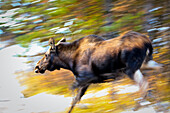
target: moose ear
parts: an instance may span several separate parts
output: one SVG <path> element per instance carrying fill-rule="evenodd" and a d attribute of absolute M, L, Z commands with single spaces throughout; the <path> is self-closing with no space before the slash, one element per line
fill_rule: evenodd
<path fill-rule="evenodd" d="M 58 41 L 57 45 L 61 43 L 62 42 L 66 42 L 66 40 L 67 39 L 63 38 L 59 41 Z"/>
<path fill-rule="evenodd" d="M 59 41 L 62 42 L 66 42 L 66 40 L 67 39 L 63 38 Z"/>
<path fill-rule="evenodd" d="M 52 38 L 50 38 L 49 41 L 49 45 L 50 45 L 52 50 L 55 50 L 55 40 Z"/>

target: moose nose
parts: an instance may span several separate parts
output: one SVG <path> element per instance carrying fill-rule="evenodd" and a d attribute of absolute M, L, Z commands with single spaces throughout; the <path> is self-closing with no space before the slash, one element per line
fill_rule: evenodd
<path fill-rule="evenodd" d="M 35 73 L 38 73 L 40 71 L 37 69 L 36 68 Z"/>
<path fill-rule="evenodd" d="M 39 66 L 36 66 L 35 69 L 35 73 L 38 73 L 39 71 Z"/>

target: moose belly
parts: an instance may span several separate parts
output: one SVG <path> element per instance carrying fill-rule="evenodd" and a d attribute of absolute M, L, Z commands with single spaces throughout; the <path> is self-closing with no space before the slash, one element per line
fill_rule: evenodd
<path fill-rule="evenodd" d="M 126 67 L 125 66 L 119 59 L 112 59 L 114 58 L 110 59 L 112 58 L 101 61 L 96 61 L 92 63 L 92 69 L 94 73 L 98 74 L 109 73 L 116 72 Z"/>

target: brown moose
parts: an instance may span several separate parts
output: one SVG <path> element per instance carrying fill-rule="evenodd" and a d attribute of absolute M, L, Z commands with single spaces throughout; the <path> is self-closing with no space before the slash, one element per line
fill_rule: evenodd
<path fill-rule="evenodd" d="M 38 62 L 35 68 L 35 73 L 43 73 L 47 70 L 52 71 L 56 69 L 59 70 L 62 68 L 70 70 L 74 74 L 75 78 L 75 82 L 74 82 L 72 87 L 73 89 L 78 88 L 77 94 L 72 103 L 69 113 L 71 112 L 77 102 L 79 101 L 86 91 L 90 84 L 95 83 L 100 83 L 105 82 L 107 79 L 119 77 L 119 72 L 126 74 L 140 86 L 141 90 L 145 93 L 148 86 L 148 82 L 144 78 L 140 70 L 143 63 L 143 67 L 158 68 L 161 66 L 152 60 L 152 56 L 153 50 L 151 42 L 146 36 L 136 32 L 130 31 L 118 37 L 112 39 L 106 40 L 96 35 L 90 35 L 86 37 L 81 38 L 70 43 L 65 41 L 67 39 L 62 39 L 55 45 L 54 39 L 52 37 L 49 41 L 50 45 L 51 45 L 50 49 L 46 52 L 44 57 Z"/>

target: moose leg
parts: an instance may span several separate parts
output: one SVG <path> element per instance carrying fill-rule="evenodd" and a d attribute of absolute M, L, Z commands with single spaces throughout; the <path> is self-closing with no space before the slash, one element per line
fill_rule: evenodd
<path fill-rule="evenodd" d="M 147 80 L 145 79 L 143 75 L 139 69 L 135 71 L 135 72 L 129 69 L 128 70 L 127 69 L 125 73 L 133 80 L 139 85 L 140 89 L 141 93 L 142 91 L 142 96 L 145 97 L 147 92 L 148 84 Z"/>
<path fill-rule="evenodd" d="M 142 100 L 137 102 L 135 108 L 134 109 L 135 111 L 139 109 L 141 107 L 140 102 L 143 101 L 143 98 L 144 100 L 147 94 L 148 83 L 146 79 L 145 80 L 142 74 L 139 69 L 137 70 L 133 73 L 133 70 L 132 72 L 129 68 L 129 70 L 126 70 L 126 74 L 139 85 L 141 93 L 142 99 Z"/>
<path fill-rule="evenodd" d="M 73 99 L 71 107 L 68 113 L 72 113 L 71 112 L 76 104 L 76 103 L 80 101 L 81 98 L 85 93 L 90 84 L 85 85 L 87 86 L 83 86 L 79 87 L 76 97 Z"/>
<path fill-rule="evenodd" d="M 139 69 L 135 72 L 134 77 L 134 79 L 137 84 L 139 85 L 141 93 L 142 99 L 142 100 L 138 101 L 134 109 L 134 111 L 138 110 L 141 106 L 140 104 L 143 100 L 144 101 L 145 97 L 146 99 L 147 94 L 148 82 L 143 76 L 140 70 Z"/>
<path fill-rule="evenodd" d="M 95 83 L 93 82 L 98 81 L 98 77 L 94 75 L 89 66 L 88 65 L 85 65 L 81 66 L 78 70 L 78 75 L 76 77 L 76 82 L 73 84 L 72 89 L 74 89 L 80 87 L 85 86 L 90 83 Z"/>
<path fill-rule="evenodd" d="M 143 76 L 140 70 L 139 69 L 135 72 L 134 77 L 135 82 L 139 85 L 139 86 L 143 96 L 143 98 L 145 98 L 147 93 L 148 83 L 147 81 Z"/>

